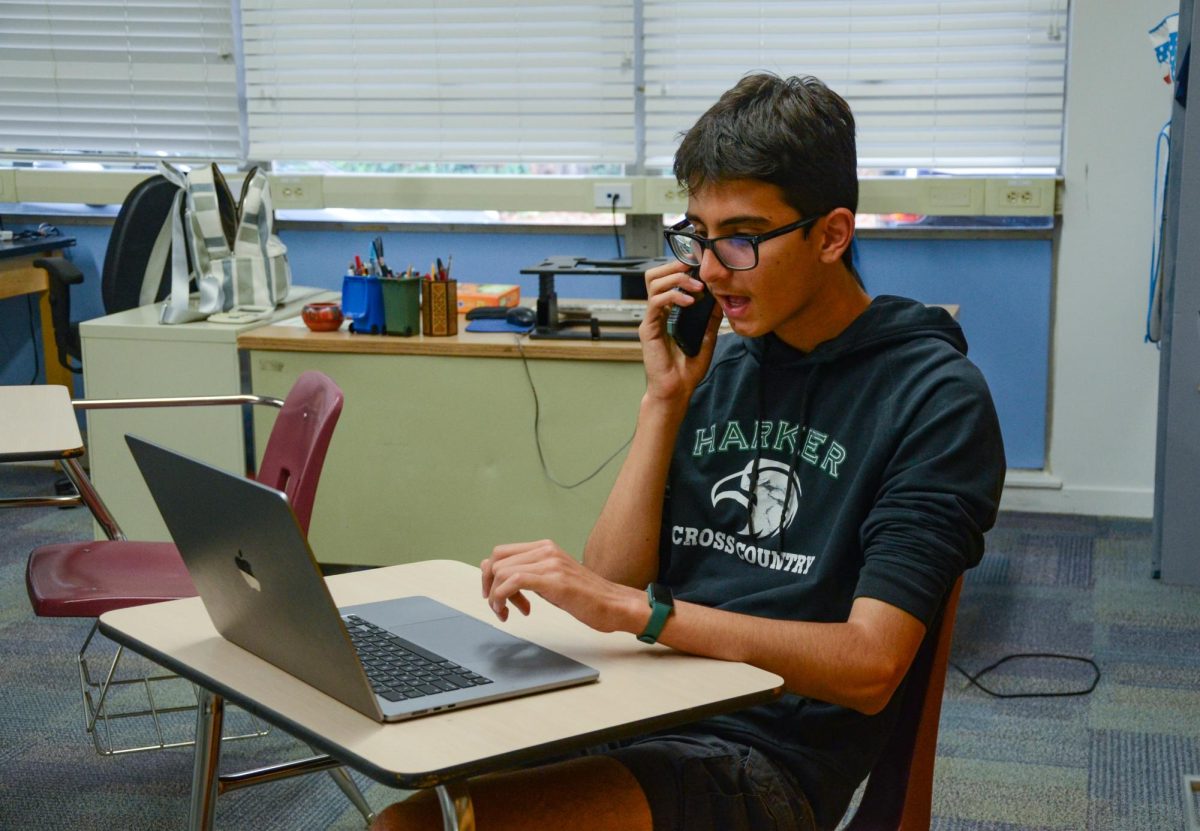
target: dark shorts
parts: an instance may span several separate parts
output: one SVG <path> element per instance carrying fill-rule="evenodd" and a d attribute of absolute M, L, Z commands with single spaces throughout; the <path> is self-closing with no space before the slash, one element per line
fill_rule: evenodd
<path fill-rule="evenodd" d="M 709 735 L 680 732 L 648 736 L 594 748 L 585 755 L 608 755 L 631 770 L 646 795 L 651 809 L 654 831 L 812 831 L 816 828 L 808 802 L 793 776 L 755 748 Z"/>

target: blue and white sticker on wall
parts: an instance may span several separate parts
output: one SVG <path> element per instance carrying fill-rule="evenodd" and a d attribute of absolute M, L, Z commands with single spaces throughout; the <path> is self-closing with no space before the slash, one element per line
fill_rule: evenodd
<path fill-rule="evenodd" d="M 1148 32 L 1149 36 L 1154 47 L 1156 58 L 1159 64 L 1165 66 L 1163 79 L 1165 83 L 1172 84 L 1176 76 L 1176 63 L 1178 32 L 1178 13 L 1174 13 L 1165 17 Z"/>

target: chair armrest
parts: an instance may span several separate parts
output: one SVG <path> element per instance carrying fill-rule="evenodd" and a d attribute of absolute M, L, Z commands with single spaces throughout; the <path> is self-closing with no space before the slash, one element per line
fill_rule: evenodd
<path fill-rule="evenodd" d="M 71 402 L 75 410 L 92 410 L 204 406 L 247 405 L 260 404 L 281 409 L 285 401 L 274 397 L 246 394 L 244 395 L 145 398 L 113 399 L 76 399 Z M 91 493 L 83 498 L 103 527 L 109 539 L 126 539 L 124 534 L 109 513 L 83 473 L 82 468 L 78 466 L 78 475 L 84 482 L 72 480 L 81 493 L 86 487 Z"/>
<path fill-rule="evenodd" d="M 57 280 L 66 285 L 70 285 L 82 283 L 84 279 L 82 272 L 69 260 L 63 257 L 47 257 L 33 260 L 33 267 L 44 269 L 52 280 Z"/>
<path fill-rule="evenodd" d="M 249 394 L 242 395 L 115 399 L 77 399 L 72 401 L 72 406 L 77 410 L 152 408 L 200 406 L 252 405 L 258 404 L 282 409 L 284 401 L 278 398 Z"/>

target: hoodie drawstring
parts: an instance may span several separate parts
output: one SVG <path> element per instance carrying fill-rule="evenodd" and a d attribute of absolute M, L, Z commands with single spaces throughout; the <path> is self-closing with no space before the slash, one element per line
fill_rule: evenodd
<path fill-rule="evenodd" d="M 800 454 L 809 429 L 807 422 L 810 397 L 821 364 L 814 364 L 805 382 L 800 401 L 799 418 L 800 427 L 786 473 L 786 487 L 777 534 L 776 554 L 781 554 L 783 550 L 787 511 L 794 491 L 793 478 L 798 478 Z M 763 353 L 759 362 L 759 370 L 757 378 L 756 435 L 753 443 L 755 451 L 750 473 L 748 530 L 751 537 L 755 537 L 754 520 L 758 489 L 758 475 L 761 457 L 762 441 L 761 425 L 765 415 L 765 376 L 771 342 L 768 338 L 764 343 Z"/>

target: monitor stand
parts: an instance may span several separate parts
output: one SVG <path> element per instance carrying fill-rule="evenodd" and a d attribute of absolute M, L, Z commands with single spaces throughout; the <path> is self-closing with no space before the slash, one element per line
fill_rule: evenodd
<path fill-rule="evenodd" d="M 669 262 L 668 258 L 623 258 L 596 260 L 581 257 L 557 256 L 547 258 L 537 265 L 522 269 L 521 274 L 536 274 L 539 279 L 539 290 L 536 309 L 536 324 L 529 336 L 533 339 L 611 340 L 637 340 L 637 331 L 612 331 L 612 327 L 637 327 L 637 321 L 615 323 L 608 321 L 602 323 L 594 317 L 588 319 L 564 320 L 559 313 L 557 296 L 554 285 L 554 277 L 559 274 L 580 275 L 614 275 L 623 278 L 641 278 L 649 268 Z"/>

